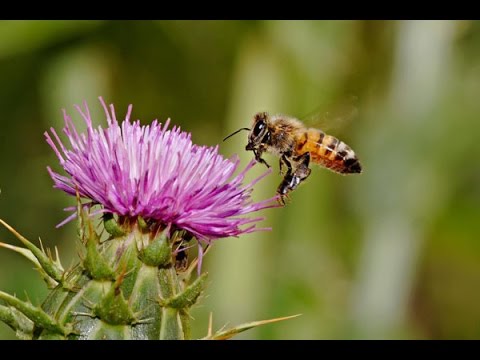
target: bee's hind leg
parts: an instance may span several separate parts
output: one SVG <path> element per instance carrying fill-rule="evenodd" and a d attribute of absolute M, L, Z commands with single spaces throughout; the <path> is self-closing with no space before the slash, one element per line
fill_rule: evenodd
<path fill-rule="evenodd" d="M 300 183 L 310 176 L 311 170 L 309 167 L 310 157 L 310 153 L 306 153 L 293 159 L 296 163 L 295 170 L 292 169 L 291 164 L 288 159 L 284 156 L 282 156 L 281 163 L 284 162 L 288 167 L 287 172 L 283 180 L 278 187 L 277 192 L 280 196 L 279 200 L 280 204 L 285 205 L 288 198 L 288 193 L 296 189 Z"/>
<path fill-rule="evenodd" d="M 300 181 L 300 182 L 305 180 L 311 174 L 311 170 L 309 167 L 310 158 L 310 154 L 311 153 L 307 152 L 293 159 L 296 163 L 296 167 L 294 175 L 299 177 Z"/>
<path fill-rule="evenodd" d="M 289 195 L 288 197 L 288 193 L 284 195 L 282 195 L 278 198 L 278 202 L 280 205 L 285 206 L 290 200 Z"/>
<path fill-rule="evenodd" d="M 299 185 L 301 181 L 299 177 L 294 174 L 296 173 L 292 173 L 292 169 L 290 168 L 282 181 L 279 186 L 277 190 L 277 194 L 280 196 L 278 200 L 281 205 L 285 205 L 288 198 L 288 196 L 289 192 L 293 190 Z"/>

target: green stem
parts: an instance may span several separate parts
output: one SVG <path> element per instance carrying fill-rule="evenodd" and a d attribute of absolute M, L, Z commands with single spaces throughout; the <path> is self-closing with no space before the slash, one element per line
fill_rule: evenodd
<path fill-rule="evenodd" d="M 160 289 L 160 294 L 161 298 L 159 300 L 163 307 L 162 318 L 162 324 L 160 334 L 160 339 L 166 339 L 170 340 L 175 339 L 185 339 L 185 335 L 183 329 L 183 324 L 180 318 L 180 314 L 179 310 L 168 305 L 169 301 L 179 293 L 182 286 L 173 266 L 170 264 L 167 268 L 159 269 L 158 274 Z"/>

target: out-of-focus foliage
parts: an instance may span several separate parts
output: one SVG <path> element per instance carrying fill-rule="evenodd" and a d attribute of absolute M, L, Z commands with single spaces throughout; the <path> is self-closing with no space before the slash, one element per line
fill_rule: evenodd
<path fill-rule="evenodd" d="M 207 335 L 208 313 L 213 310 L 214 331 L 225 325 L 303 313 L 301 317 L 257 329 L 241 337 L 268 339 L 365 338 L 480 338 L 480 243 L 479 239 L 480 199 L 480 22 L 458 21 L 93 21 L 1 21 L 0 26 L 0 191 L 0 216 L 31 240 L 40 236 L 46 246 L 58 245 L 64 266 L 74 261 L 76 249 L 76 231 L 74 222 L 56 230 L 54 226 L 66 217 L 61 208 L 72 205 L 72 199 L 53 189 L 45 166 L 57 166 L 55 157 L 42 136 L 49 126 L 62 127 L 61 107 L 71 111 L 73 104 L 88 101 L 98 124 L 106 124 L 96 98 L 101 95 L 122 113 L 131 102 L 134 106 L 134 117 L 146 122 L 169 118 L 192 133 L 196 143 L 214 145 L 235 129 L 249 125 L 254 112 L 285 113 L 300 117 L 314 112 L 331 131 L 357 150 L 365 171 L 359 176 L 344 177 L 318 168 L 292 196 L 292 201 L 286 208 L 265 210 L 265 225 L 273 227 L 273 231 L 218 241 L 205 259 L 211 282 L 201 306 L 195 310 L 194 333 L 198 338 Z M 23 296 L 26 288 L 34 304 L 42 301 L 47 290 L 28 262 L 4 249 L 0 251 L 0 289 Z M 220 146 L 225 156 L 239 153 L 245 164 L 253 155 L 244 151 L 247 136 L 243 132 Z M 331 110 L 354 96 L 357 117 L 336 122 Z M 281 178 L 276 171 L 257 187 L 256 196 L 261 199 L 273 194 Z M 14 333 L 0 324 L 0 338 L 14 338 Z M 0 241 L 16 243 L 6 230 L 0 230 Z M 277 167 L 276 159 L 267 155 L 266 159 Z"/>

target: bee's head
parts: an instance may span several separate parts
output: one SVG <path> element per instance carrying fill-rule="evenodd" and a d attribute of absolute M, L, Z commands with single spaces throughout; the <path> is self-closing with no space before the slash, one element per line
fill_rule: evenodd
<path fill-rule="evenodd" d="M 270 139 L 270 131 L 268 125 L 268 117 L 269 119 L 268 113 L 264 112 L 260 112 L 255 115 L 253 119 L 253 125 L 249 135 L 248 143 L 245 150 L 253 150 L 258 148 L 262 144 L 269 143 Z"/>
<path fill-rule="evenodd" d="M 263 144 L 269 144 L 271 136 L 269 126 L 268 127 L 269 118 L 268 113 L 264 112 L 260 112 L 254 115 L 252 128 L 242 128 L 234 132 L 223 139 L 224 141 L 243 130 L 249 131 L 248 143 L 245 150 L 256 150 Z"/>

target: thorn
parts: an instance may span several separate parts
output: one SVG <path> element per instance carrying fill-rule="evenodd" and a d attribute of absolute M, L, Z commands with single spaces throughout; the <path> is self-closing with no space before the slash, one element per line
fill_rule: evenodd
<path fill-rule="evenodd" d="M 26 300 L 28 303 L 33 305 L 28 295 L 28 294 L 24 288 L 24 294 L 26 298 Z"/>
<path fill-rule="evenodd" d="M 72 312 L 71 314 L 74 316 L 86 316 L 91 318 L 95 318 L 96 317 L 95 315 L 91 313 L 79 312 Z"/>
<path fill-rule="evenodd" d="M 39 238 L 40 248 L 43 253 L 45 253 L 45 249 L 44 248 L 43 243 L 40 237 Z"/>
<path fill-rule="evenodd" d="M 82 304 L 87 308 L 90 310 L 94 310 L 93 309 L 95 305 L 96 304 L 92 302 L 88 299 L 83 296 L 82 297 Z"/>
<path fill-rule="evenodd" d="M 125 263 L 119 265 L 120 270 L 118 276 L 115 281 L 113 285 L 116 289 L 119 289 L 123 282 L 127 274 L 127 264 Z M 133 271 L 135 269 L 130 269 L 128 272 L 129 273 Z"/>
<path fill-rule="evenodd" d="M 56 246 L 54 247 L 55 251 L 55 257 L 56 257 L 55 261 L 59 267 L 63 272 L 64 270 L 64 269 L 61 263 L 60 257 L 59 254 L 58 247 Z"/>
<path fill-rule="evenodd" d="M 152 303 L 148 306 L 144 308 L 139 311 L 134 313 L 134 317 L 136 318 L 140 318 L 142 317 L 142 313 L 146 312 L 153 306 L 158 303 L 158 302 L 152 299 L 146 299 L 146 300 L 151 302 Z M 131 306 L 131 305 L 130 301 L 131 297 L 128 302 L 129 306 Z"/>
<path fill-rule="evenodd" d="M 132 325 L 143 324 L 148 323 L 146 324 L 151 323 L 155 320 L 155 319 L 151 317 L 149 318 L 148 318 L 136 320 L 132 323 Z"/>
<path fill-rule="evenodd" d="M 229 324 L 229 322 L 226 323 L 220 328 L 218 332 L 220 332 L 224 331 Z"/>
<path fill-rule="evenodd" d="M 123 262 L 124 263 L 119 263 L 115 271 L 116 275 L 118 272 L 119 279 L 121 276 L 121 281 L 119 285 L 117 286 L 120 286 L 123 282 L 125 277 L 126 277 L 132 273 L 136 270 L 135 268 L 131 268 L 131 269 L 127 271 L 126 269 L 127 267 L 127 263 Z"/>
<path fill-rule="evenodd" d="M 233 328 L 227 330 L 223 330 L 226 326 L 222 327 L 222 329 L 218 331 L 212 336 L 203 338 L 203 339 L 220 340 L 224 340 L 229 339 L 238 334 L 252 328 L 267 324 L 286 320 L 294 318 L 299 316 L 302 314 L 296 314 L 296 315 L 266 320 L 256 321 L 251 322 L 242 324 Z"/>
<path fill-rule="evenodd" d="M 78 243 L 75 245 L 77 245 L 75 250 L 78 258 L 83 262 L 85 258 L 83 252 L 83 248 L 80 247 Z"/>
<path fill-rule="evenodd" d="M 207 337 L 211 337 L 213 334 L 213 312 L 210 312 L 209 317 L 209 322 L 208 326 Z"/>

